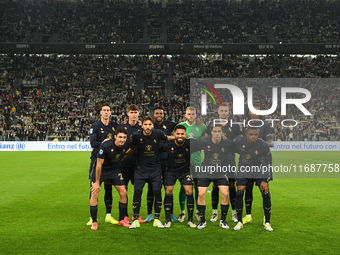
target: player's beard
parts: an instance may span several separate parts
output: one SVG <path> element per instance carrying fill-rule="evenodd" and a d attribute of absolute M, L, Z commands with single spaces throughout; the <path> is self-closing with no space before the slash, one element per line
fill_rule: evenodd
<path fill-rule="evenodd" d="M 178 139 L 177 137 L 176 139 L 175 139 L 178 144 L 181 145 L 184 143 L 185 139 L 182 139 L 181 143 Z"/>

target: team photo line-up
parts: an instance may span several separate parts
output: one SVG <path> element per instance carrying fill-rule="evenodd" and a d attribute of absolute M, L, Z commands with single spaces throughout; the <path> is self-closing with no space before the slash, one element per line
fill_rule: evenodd
<path fill-rule="evenodd" d="M 186 107 L 185 116 L 186 121 L 177 123 L 164 119 L 164 113 L 162 107 L 154 107 L 153 116 L 145 116 L 139 121 L 139 108 L 135 105 L 129 105 L 127 109 L 128 119 L 119 124 L 111 120 L 112 109 L 109 104 L 103 103 L 100 107 L 100 119 L 92 124 L 89 132 L 92 149 L 89 172 L 90 186 L 90 219 L 87 224 L 94 230 L 98 230 L 98 222 L 97 218 L 99 193 L 103 182 L 106 212 L 105 223 L 117 224 L 132 229 L 139 228 L 141 223 L 153 221 L 153 226 L 159 228 L 170 228 L 173 222 L 185 222 L 187 207 L 188 227 L 201 229 L 206 228 L 207 222 L 205 213 L 206 207 L 205 196 L 210 183 L 212 183 L 212 215 L 210 221 L 214 222 L 218 221 L 218 215 L 219 193 L 221 193 L 220 216 L 219 226 L 224 229 L 230 229 L 226 221 L 230 203 L 232 208 L 232 220 L 235 224 L 234 230 L 242 229 L 243 225 L 252 221 L 251 213 L 253 197 L 253 188 L 254 184 L 259 187 L 263 200 L 264 216 L 263 220 L 264 230 L 273 231 L 270 223 L 271 209 L 271 200 L 268 183 L 273 178 L 269 171 L 259 174 L 239 171 L 236 173 L 232 171 L 214 176 L 204 171 L 192 174 L 195 170 L 210 166 L 230 166 L 236 168 L 235 153 L 239 154 L 238 168 L 254 166 L 272 166 L 272 157 L 270 149 L 273 145 L 273 132 L 268 123 L 264 124 L 258 121 L 258 116 L 249 111 L 248 116 L 252 124 L 242 131 L 239 125 L 230 125 L 228 121 L 221 121 L 222 125 L 209 122 L 206 127 L 197 116 L 195 107 Z M 181 185 L 179 195 L 180 214 L 178 218 L 174 217 L 173 206 L 173 188 L 178 179 Z M 112 204 L 112 185 L 116 188 L 119 195 L 119 217 L 116 221 L 111 214 Z M 144 220 L 140 215 L 141 201 L 144 185 L 148 183 L 147 202 L 148 215 Z M 133 213 L 131 221 L 128 212 L 128 201 L 127 188 L 130 181 L 134 188 L 132 203 Z M 220 120 L 228 120 L 230 107 L 224 102 L 217 110 Z M 164 225 L 159 219 L 163 203 L 166 217 Z M 246 207 L 246 216 L 242 217 L 244 198 Z M 165 197 L 163 202 L 161 189 L 164 184 Z M 259 105 L 255 105 L 254 109 L 260 109 Z M 198 224 L 194 223 L 194 214 Z"/>

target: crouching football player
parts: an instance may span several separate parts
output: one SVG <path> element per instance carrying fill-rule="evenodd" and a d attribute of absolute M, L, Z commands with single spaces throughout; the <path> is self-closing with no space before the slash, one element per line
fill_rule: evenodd
<path fill-rule="evenodd" d="M 99 149 L 96 168 L 96 174 L 91 175 L 91 193 L 92 193 L 90 201 L 90 212 L 93 224 L 92 222 L 91 230 L 98 230 L 97 214 L 98 206 L 98 198 L 100 190 L 101 183 L 108 180 L 114 185 L 116 189 L 119 194 L 119 218 L 118 225 L 126 227 L 130 227 L 128 217 L 125 217 L 127 212 L 127 195 L 125 183 L 122 174 L 121 168 L 122 164 L 121 160 L 125 154 L 128 149 L 128 144 L 126 144 L 127 134 L 126 129 L 122 128 L 118 128 L 114 136 L 114 139 L 102 143 Z"/>

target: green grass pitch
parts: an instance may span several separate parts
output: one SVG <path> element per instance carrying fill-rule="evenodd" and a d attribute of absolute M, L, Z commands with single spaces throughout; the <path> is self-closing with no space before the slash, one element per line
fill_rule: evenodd
<path fill-rule="evenodd" d="M 86 224 L 89 218 L 89 183 L 88 179 L 89 152 L 0 152 L 2 178 L 0 208 L 0 254 L 151 254 L 155 253 L 172 254 L 216 254 L 220 253 L 237 254 L 339 254 L 340 220 L 339 213 L 340 203 L 339 190 L 340 178 L 340 173 L 334 174 L 329 178 L 275 178 L 270 184 L 272 200 L 272 226 L 275 232 L 268 232 L 263 229 L 262 222 L 263 217 L 262 200 L 259 190 L 254 187 L 253 222 L 245 225 L 241 231 L 231 230 L 235 225 L 231 220 L 231 208 L 227 220 L 231 229 L 227 230 L 221 229 L 217 223 L 208 222 L 204 230 L 190 229 L 185 222 L 172 224 L 171 229 L 155 229 L 151 223 L 142 224 L 139 229 L 132 230 L 119 226 L 104 223 L 105 211 L 103 200 L 103 188 L 100 195 L 98 215 L 99 223 L 99 231 L 92 231 Z M 340 163 L 339 152 L 273 152 L 274 165 L 332 163 Z M 177 183 L 174 192 L 174 212 L 177 217 L 179 213 L 178 196 L 179 186 Z M 114 189 L 113 216 L 118 219 L 118 196 Z M 141 211 L 142 217 L 146 217 L 146 189 L 144 190 Z M 210 219 L 212 209 L 210 194 L 207 194 L 207 218 Z M 132 217 L 132 204 L 133 187 L 129 185 L 129 212 Z M 161 219 L 164 224 L 164 209 Z"/>

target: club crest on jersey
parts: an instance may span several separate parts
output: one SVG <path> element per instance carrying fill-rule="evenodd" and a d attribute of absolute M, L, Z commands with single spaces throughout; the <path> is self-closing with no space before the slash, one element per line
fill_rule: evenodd
<path fill-rule="evenodd" d="M 140 139 L 141 143 L 143 140 L 141 137 Z"/>
<path fill-rule="evenodd" d="M 100 130 L 103 130 L 103 128 L 100 128 Z"/>
<path fill-rule="evenodd" d="M 207 147 L 207 151 L 210 151 L 210 147 L 211 148 L 209 144 Z"/>
<path fill-rule="evenodd" d="M 127 127 L 123 127 L 126 129 L 127 131 Z"/>
<path fill-rule="evenodd" d="M 246 146 L 244 145 L 242 145 L 243 150 Z"/>
<path fill-rule="evenodd" d="M 171 147 L 172 154 L 174 151 L 174 147 Z"/>
<path fill-rule="evenodd" d="M 111 149 L 111 152 L 114 152 L 114 149 Z"/>

